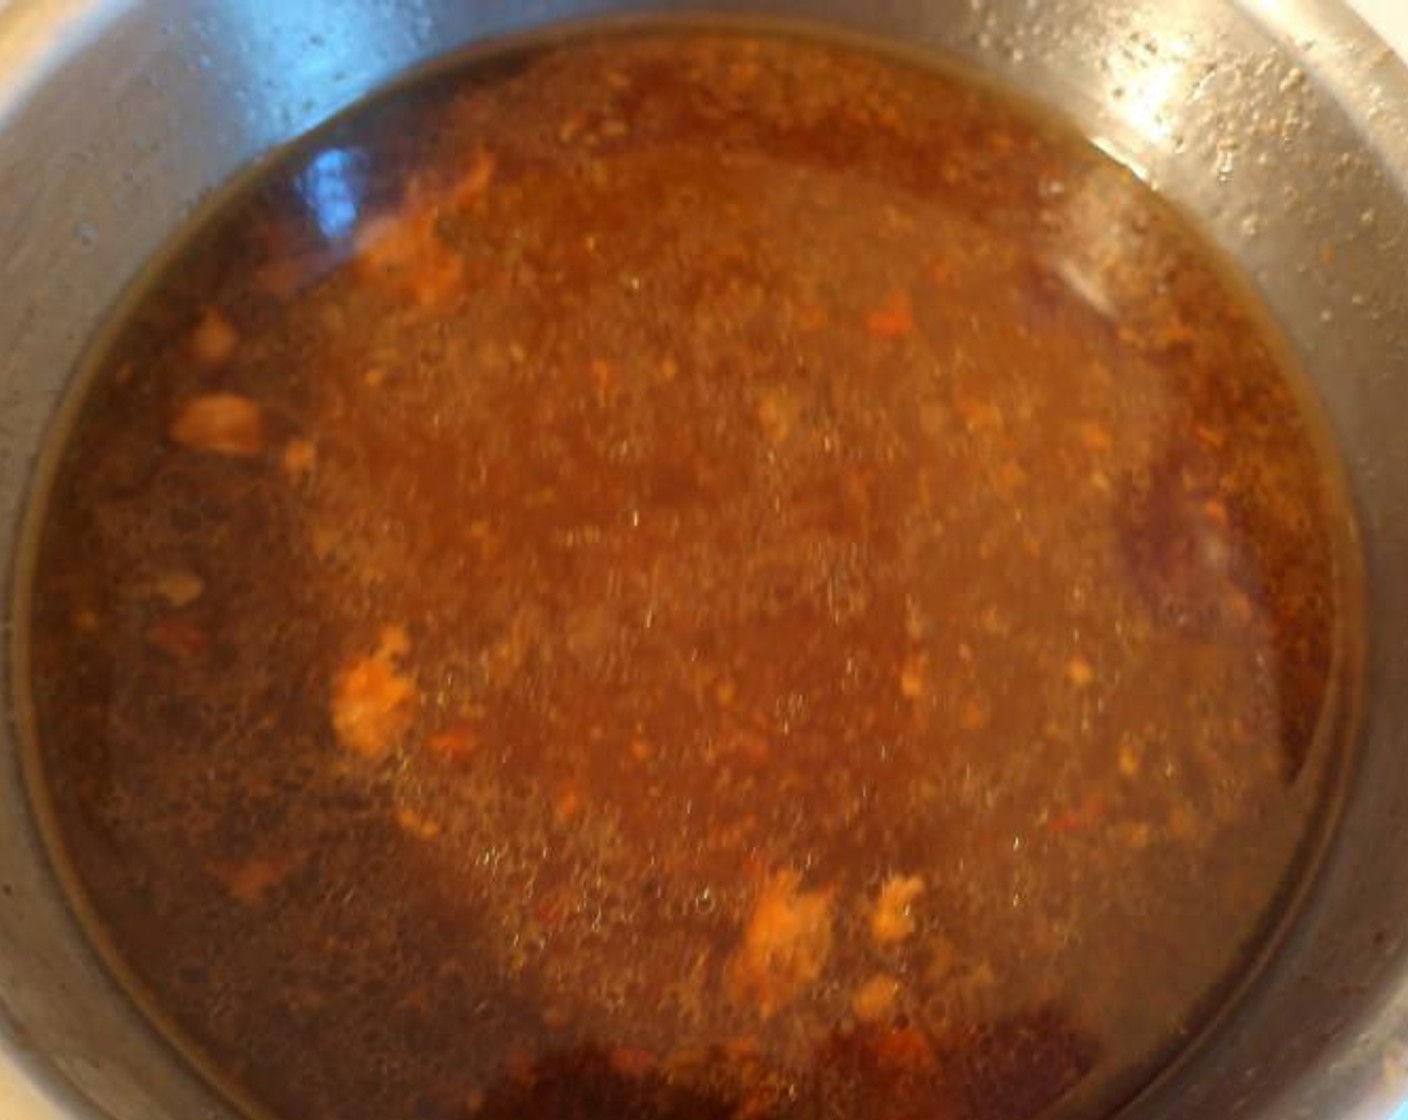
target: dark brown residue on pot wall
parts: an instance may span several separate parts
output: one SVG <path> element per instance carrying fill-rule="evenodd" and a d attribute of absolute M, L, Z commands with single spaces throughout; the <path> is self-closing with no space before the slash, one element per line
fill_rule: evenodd
<path fill-rule="evenodd" d="M 62 841 L 102 930 L 161 1010 L 227 1074 L 291 1120 L 679 1117 L 1030 1120 L 1077 1085 L 1094 1106 L 1130 1090 L 1188 1037 L 1255 945 L 1318 801 L 1315 735 L 1335 663 L 1337 518 L 1305 425 L 1263 335 L 1183 228 L 1135 180 L 1063 133 L 968 85 L 866 56 L 779 40 L 668 35 L 576 44 L 438 81 L 342 123 L 233 207 L 156 286 L 108 357 L 61 469 L 42 544 L 32 646 L 43 763 Z"/>

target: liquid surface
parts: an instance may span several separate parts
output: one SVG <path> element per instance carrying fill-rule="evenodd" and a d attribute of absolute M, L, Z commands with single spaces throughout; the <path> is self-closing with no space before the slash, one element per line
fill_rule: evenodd
<path fill-rule="evenodd" d="M 1059 128 L 961 81 L 842 49 L 773 39 L 667 34 L 571 44 L 465 70 L 359 112 L 269 173 L 160 276 L 106 356 L 59 469 L 41 540 L 33 615 L 33 684 L 46 795 L 81 894 L 113 952 L 165 1017 L 231 1080 L 286 1118 L 836 1117 L 1025 1120 L 1062 1105 L 1099 1116 L 1190 1038 L 1268 929 L 1321 795 L 1326 711 L 1336 691 L 1339 512 L 1272 347 L 1191 234 L 1131 176 Z"/>

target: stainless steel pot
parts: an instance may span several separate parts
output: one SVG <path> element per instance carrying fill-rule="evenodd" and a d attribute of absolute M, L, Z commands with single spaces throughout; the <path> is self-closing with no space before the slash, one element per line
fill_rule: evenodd
<path fill-rule="evenodd" d="M 1408 71 L 1333 0 L 713 0 L 714 12 L 821 21 L 959 56 L 1062 110 L 1198 217 L 1253 279 L 1299 350 L 1344 458 L 1361 519 L 1371 616 L 1364 740 L 1339 829 L 1297 924 L 1259 980 L 1194 1056 L 1130 1107 L 1130 1118 L 1385 1119 L 1408 1097 L 1408 422 L 1408 257 Z M 10 555 L 36 456 L 83 346 L 127 283 L 209 188 L 404 69 L 471 42 L 567 19 L 682 9 L 667 0 L 365 0 L 0 0 L 0 519 Z M 232 1116 L 128 1005 L 87 950 L 37 842 L 22 787 L 20 754 L 10 719 L 0 731 L 0 1116 L 8 1120 L 191 1120 Z M 15 690 L 6 714 L 22 716 L 23 695 Z"/>

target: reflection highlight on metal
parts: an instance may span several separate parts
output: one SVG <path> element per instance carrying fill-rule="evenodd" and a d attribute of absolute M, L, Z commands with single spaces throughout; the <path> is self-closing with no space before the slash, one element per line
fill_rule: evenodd
<path fill-rule="evenodd" d="M 1183 110 L 1196 88 L 1196 79 L 1189 69 L 1189 61 L 1195 52 L 1187 39 L 1172 38 L 1167 40 L 1150 40 L 1132 49 L 1146 58 L 1137 59 L 1128 54 L 1115 54 L 1113 64 L 1115 87 L 1112 91 L 1117 113 L 1145 142 L 1158 145 L 1176 136 L 1183 119 Z"/>

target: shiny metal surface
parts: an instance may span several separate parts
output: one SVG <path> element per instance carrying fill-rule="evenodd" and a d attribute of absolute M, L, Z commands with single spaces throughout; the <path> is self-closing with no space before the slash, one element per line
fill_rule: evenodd
<path fill-rule="evenodd" d="M 1408 7 L 1404 7 L 1395 0 L 1347 0 L 1350 4 L 1383 39 L 1396 50 L 1401 58 L 1408 58 Z"/>
<path fill-rule="evenodd" d="M 1024 92 L 1055 105 L 1201 219 L 1259 288 L 1300 352 L 1342 451 L 1361 518 L 1372 611 L 1364 749 L 1338 833 L 1302 917 L 1259 982 L 1196 1056 L 1130 1108 L 1131 1119 L 1384 1120 L 1408 1095 L 1408 617 L 1408 440 L 1400 435 L 1408 408 L 1408 71 L 1334 0 L 715 0 L 712 11 L 831 23 L 969 60 Z M 125 286 L 212 187 L 389 78 L 452 48 L 564 19 L 684 9 L 685 5 L 647 0 L 64 0 L 0 0 L 0 511 L 9 555 L 40 446 L 83 347 Z M 26 805 L 11 727 L 0 742 L 0 1115 L 9 1120 L 213 1120 L 233 1115 L 129 1008 L 87 950 L 42 855 Z"/>

